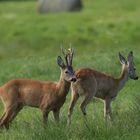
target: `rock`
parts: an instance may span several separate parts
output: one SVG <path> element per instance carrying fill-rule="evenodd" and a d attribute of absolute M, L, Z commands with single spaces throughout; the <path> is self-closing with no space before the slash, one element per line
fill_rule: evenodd
<path fill-rule="evenodd" d="M 42 13 L 49 12 L 55 12 L 70 11 L 77 11 L 81 10 L 82 6 L 82 1 L 80 0 L 38 0 L 38 12 Z"/>

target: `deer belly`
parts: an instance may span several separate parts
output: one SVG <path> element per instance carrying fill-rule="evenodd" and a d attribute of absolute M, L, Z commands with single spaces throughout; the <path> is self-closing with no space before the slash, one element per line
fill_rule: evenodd
<path fill-rule="evenodd" d="M 24 99 L 24 105 L 30 106 L 33 107 L 39 107 L 40 105 L 40 100 L 38 98 L 34 97 L 30 98 L 28 98 Z"/>
<path fill-rule="evenodd" d="M 105 99 L 106 95 L 103 91 L 99 90 L 98 90 L 95 96 L 95 97 L 103 99 Z"/>

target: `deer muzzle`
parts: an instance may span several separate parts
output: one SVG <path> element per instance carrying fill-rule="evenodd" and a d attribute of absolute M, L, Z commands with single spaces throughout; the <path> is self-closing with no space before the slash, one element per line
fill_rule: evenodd
<path fill-rule="evenodd" d="M 77 78 L 75 77 L 74 76 L 71 80 L 71 82 L 76 82 Z"/>

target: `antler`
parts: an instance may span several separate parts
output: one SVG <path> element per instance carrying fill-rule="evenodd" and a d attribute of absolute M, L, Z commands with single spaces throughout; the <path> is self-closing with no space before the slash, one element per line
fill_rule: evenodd
<path fill-rule="evenodd" d="M 72 64 L 72 62 L 74 51 L 71 47 L 67 50 L 66 49 L 64 50 L 62 46 L 61 48 L 62 54 L 64 55 L 66 62 L 67 66 L 71 66 Z"/>
<path fill-rule="evenodd" d="M 68 63 L 71 67 L 72 64 L 72 62 L 74 51 L 74 50 L 70 47 L 67 52 L 67 57 Z"/>
<path fill-rule="evenodd" d="M 66 48 L 65 51 L 63 47 L 61 47 L 62 55 L 63 53 L 67 66 L 68 64 L 68 62 Z"/>

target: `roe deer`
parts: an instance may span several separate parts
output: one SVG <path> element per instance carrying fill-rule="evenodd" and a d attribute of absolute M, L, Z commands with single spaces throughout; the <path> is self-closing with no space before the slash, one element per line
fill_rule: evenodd
<path fill-rule="evenodd" d="M 101 98 L 104 102 L 104 115 L 106 119 L 109 118 L 111 118 L 111 101 L 116 97 L 118 92 L 122 89 L 129 77 L 132 79 L 137 80 L 138 78 L 138 77 L 135 72 L 136 69 L 135 69 L 133 61 L 133 52 L 130 52 L 127 60 L 119 53 L 119 56 L 120 62 L 122 65 L 122 70 L 120 75 L 117 79 L 113 77 L 97 71 L 93 69 L 87 68 L 82 68 L 76 71 L 75 76 L 76 74 L 77 80 L 75 83 L 72 83 L 72 95 L 71 102 L 69 107 L 68 116 L 68 125 L 70 125 L 71 121 L 71 117 L 73 110 L 75 104 L 79 97 L 83 95 L 84 97 L 84 99 L 80 106 L 81 110 L 84 115 L 86 115 L 86 107 L 93 97 Z"/>
<path fill-rule="evenodd" d="M 15 79 L 8 82 L 4 85 L 0 87 L 0 95 L 4 105 L 4 112 L 1 118 L 0 119 L 0 127 L 4 127 L 8 129 L 9 128 L 9 124 L 23 107 L 25 106 L 29 106 L 33 107 L 40 108 L 43 114 L 43 119 L 46 123 L 48 119 L 48 115 L 50 111 L 53 111 L 54 119 L 59 122 L 59 115 L 60 109 L 64 103 L 70 87 L 70 83 L 76 81 L 76 77 L 74 73 L 72 65 L 73 51 L 74 50 L 70 49 L 69 50 L 65 52 L 63 50 L 63 52 L 65 56 L 66 64 L 64 63 L 63 59 L 59 56 L 58 55 L 57 62 L 57 63 L 61 69 L 61 73 L 60 78 L 58 82 L 47 81 L 43 81 L 27 79 Z"/>

